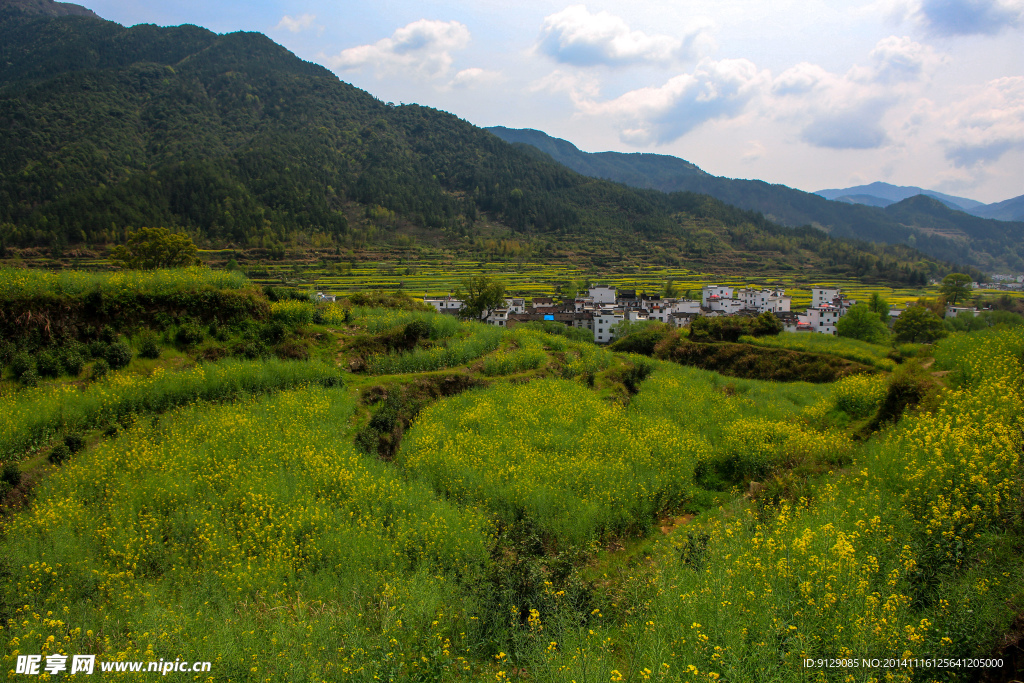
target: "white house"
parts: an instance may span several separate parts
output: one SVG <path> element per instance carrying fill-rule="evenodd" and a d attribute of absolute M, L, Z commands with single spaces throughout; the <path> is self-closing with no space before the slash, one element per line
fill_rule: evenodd
<path fill-rule="evenodd" d="M 960 307 L 947 305 L 945 311 L 945 318 L 968 317 L 976 317 L 981 312 L 977 309 L 972 307 Z"/>
<path fill-rule="evenodd" d="M 509 309 L 505 308 L 500 309 L 494 309 L 489 312 L 485 320 L 485 323 L 496 326 L 507 326 L 508 322 Z"/>
<path fill-rule="evenodd" d="M 506 298 L 505 301 L 509 312 L 517 314 L 521 314 L 525 313 L 526 309 L 525 299 L 521 298 Z"/>
<path fill-rule="evenodd" d="M 733 288 L 727 286 L 709 285 L 703 287 L 701 305 L 705 307 L 709 307 L 709 302 L 713 300 L 732 299 L 733 295 Z"/>
<path fill-rule="evenodd" d="M 769 312 L 777 313 L 790 312 L 791 308 L 791 298 L 785 295 L 784 289 L 740 289 L 737 294 L 744 308 L 755 310 L 760 313 Z"/>
<path fill-rule="evenodd" d="M 594 312 L 593 318 L 594 341 L 597 343 L 609 343 L 614 340 L 614 333 L 612 328 L 624 319 L 624 313 L 620 310 L 606 308 Z"/>
<path fill-rule="evenodd" d="M 812 294 L 811 307 L 815 307 L 825 304 L 832 304 L 834 300 L 841 297 L 841 289 L 837 288 L 832 288 L 816 287 L 811 290 Z"/>
<path fill-rule="evenodd" d="M 439 313 L 457 314 L 464 306 L 464 302 L 460 300 L 456 299 L 449 295 L 448 297 L 434 298 L 424 298 L 424 302 L 434 307 Z"/>
<path fill-rule="evenodd" d="M 824 304 L 820 306 L 808 308 L 805 317 L 815 332 L 835 335 L 838 319 L 843 315 L 844 311 L 841 307 L 830 304 Z"/>
<path fill-rule="evenodd" d="M 317 301 L 322 302 L 336 302 L 336 295 L 329 295 L 322 292 L 317 292 L 316 297 Z"/>
<path fill-rule="evenodd" d="M 589 288 L 588 294 L 595 304 L 616 304 L 616 288 L 602 285 Z"/>
<path fill-rule="evenodd" d="M 717 311 L 725 315 L 733 315 L 739 313 L 744 307 L 741 300 L 729 298 L 720 298 L 716 296 L 710 297 L 706 307 L 712 311 Z"/>

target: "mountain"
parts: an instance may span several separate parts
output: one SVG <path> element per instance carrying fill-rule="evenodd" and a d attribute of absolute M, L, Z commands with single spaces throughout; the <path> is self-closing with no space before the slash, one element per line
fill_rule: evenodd
<path fill-rule="evenodd" d="M 108 245 L 122 240 L 130 227 L 167 226 L 185 230 L 201 244 L 283 252 L 283 246 L 337 254 L 342 248 L 406 249 L 421 242 L 484 258 L 512 257 L 573 258 L 600 266 L 640 263 L 687 264 L 721 274 L 813 270 L 848 276 L 919 284 L 951 268 L 911 248 L 835 239 L 814 228 L 790 229 L 707 196 L 638 189 L 577 174 L 533 148 L 509 143 L 448 113 L 416 105 L 391 106 L 342 81 L 325 68 L 301 60 L 260 33 L 219 34 L 197 27 L 124 26 L 84 16 L 44 16 L 6 7 L 0 10 L 0 248 L 44 246 L 57 251 L 74 244 Z"/>
<path fill-rule="evenodd" d="M 513 129 L 498 126 L 485 128 L 507 142 L 525 144 L 537 148 L 558 162 L 584 175 L 611 180 L 632 186 L 669 192 L 677 190 L 676 179 L 681 176 L 705 176 L 709 175 L 691 163 L 673 156 L 643 153 L 627 154 L 613 152 L 593 153 L 582 152 L 570 142 L 549 136 L 541 131 L 529 129 Z"/>
<path fill-rule="evenodd" d="M 978 261 L 986 253 L 1004 253 L 1008 261 L 1018 263 L 1024 256 L 1024 222 L 1010 222 L 977 217 L 950 208 L 944 203 L 930 196 L 920 194 L 885 207 L 884 211 L 896 221 L 915 230 L 916 234 L 911 244 L 916 246 L 919 241 L 938 238 L 960 244 L 965 253 L 965 260 Z M 1013 261 L 1011 255 L 1015 255 L 1018 261 Z M 1014 270 L 1020 270 L 1019 264 Z"/>
<path fill-rule="evenodd" d="M 1024 195 L 1020 196 L 974 209 L 970 213 L 980 217 L 996 219 L 1006 221 L 1024 221 Z"/>
<path fill-rule="evenodd" d="M 893 203 L 895 201 L 864 194 L 854 194 L 831 197 L 830 199 L 851 204 L 861 204 L 883 208 Z"/>
<path fill-rule="evenodd" d="M 55 2 L 51 0 L 0 0 L 0 11 L 7 9 L 16 10 L 28 14 L 51 16 L 80 16 L 98 19 L 101 18 L 91 10 L 76 4 L 60 2 Z"/>
<path fill-rule="evenodd" d="M 952 196 L 917 187 L 897 186 L 882 182 L 875 182 L 868 185 L 864 185 L 842 189 L 819 190 L 815 193 L 828 199 L 849 201 L 851 199 L 863 197 L 865 201 L 853 201 L 874 206 L 885 206 L 918 195 L 924 195 L 932 197 L 953 209 L 970 213 L 974 209 L 985 207 L 984 203 L 965 198 Z"/>
<path fill-rule="evenodd" d="M 582 152 L 569 142 L 548 136 L 540 131 L 493 127 L 487 129 L 509 142 L 531 145 L 540 151 L 554 150 L 553 158 L 578 172 L 638 187 L 652 187 L 666 192 L 686 191 L 705 194 L 742 209 L 761 212 L 772 221 L 791 226 L 810 225 L 826 231 L 833 236 L 891 244 L 909 244 L 935 258 L 965 264 L 985 270 L 1024 270 L 1024 255 L 1018 225 L 995 222 L 980 231 L 988 235 L 985 248 L 975 245 L 965 248 L 979 228 L 973 217 L 959 211 L 943 220 L 948 222 L 966 221 L 958 229 L 932 230 L 927 222 L 935 217 L 928 213 L 911 217 L 906 210 L 888 212 L 883 209 L 897 200 L 884 197 L 866 199 L 853 193 L 863 189 L 873 189 L 884 194 L 890 193 L 882 183 L 839 191 L 835 202 L 817 194 L 755 180 L 731 179 L 708 174 L 680 158 L 674 165 L 661 155 Z M 600 171 L 595 171 L 596 157 L 600 159 Z M 965 202 L 974 200 L 947 197 Z"/>

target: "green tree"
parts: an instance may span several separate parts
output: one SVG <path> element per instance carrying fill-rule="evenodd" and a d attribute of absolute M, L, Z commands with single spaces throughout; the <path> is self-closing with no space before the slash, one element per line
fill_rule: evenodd
<path fill-rule="evenodd" d="M 888 327 L 881 320 L 876 312 L 869 303 L 861 303 L 853 306 L 838 320 L 836 327 L 838 336 L 851 338 L 874 343 L 883 344 L 888 340 L 889 334 Z"/>
<path fill-rule="evenodd" d="M 678 297 L 679 289 L 674 280 L 671 279 L 667 281 L 664 290 L 664 296 L 667 298 L 674 298 Z"/>
<path fill-rule="evenodd" d="M 969 275 L 961 273 L 951 273 L 944 277 L 940 285 L 940 293 L 945 297 L 947 304 L 955 306 L 959 300 L 967 299 L 970 296 L 972 279 Z"/>
<path fill-rule="evenodd" d="M 482 319 L 486 310 L 503 307 L 505 303 L 505 287 L 503 283 L 492 277 L 484 275 L 465 278 L 455 292 L 455 298 L 462 300 L 465 304 L 461 311 L 462 316 L 468 318 L 473 317 Z"/>
<path fill-rule="evenodd" d="M 575 280 L 568 280 L 559 288 L 559 295 L 563 301 L 573 301 L 582 288 L 580 282 Z"/>
<path fill-rule="evenodd" d="M 896 341 L 903 342 L 931 342 L 946 335 L 942 319 L 933 312 L 924 306 L 916 305 L 907 308 L 897 319 L 893 327 L 893 331 Z"/>
<path fill-rule="evenodd" d="M 784 327 L 782 322 L 774 313 L 766 311 L 754 318 L 750 326 L 750 331 L 753 336 L 774 336 L 779 334 L 783 331 Z"/>
<path fill-rule="evenodd" d="M 887 325 L 888 323 L 888 314 L 890 309 L 890 305 L 886 299 L 882 297 L 879 293 L 876 292 L 871 295 L 868 305 L 872 311 L 876 313 L 881 321 Z"/>
<path fill-rule="evenodd" d="M 111 252 L 111 257 L 115 264 L 125 268 L 146 270 L 159 268 L 182 267 L 202 264 L 197 256 L 197 247 L 188 235 L 172 233 L 168 228 L 145 228 L 129 233 L 127 243 L 115 247 Z"/>

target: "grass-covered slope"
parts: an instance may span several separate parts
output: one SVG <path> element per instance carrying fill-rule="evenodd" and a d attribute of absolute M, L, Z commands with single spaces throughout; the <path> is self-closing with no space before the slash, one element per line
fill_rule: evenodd
<path fill-rule="evenodd" d="M 18 654 L 96 654 L 98 662 L 210 660 L 213 680 L 261 681 L 568 681 L 683 680 L 797 681 L 809 674 L 805 659 L 979 657 L 1012 664 L 1024 599 L 1015 578 L 1024 568 L 1021 488 L 1022 328 L 955 334 L 936 346 L 932 369 L 907 358 L 895 372 L 856 375 L 828 384 L 747 380 L 612 351 L 536 329 L 500 330 L 427 312 L 402 297 L 355 296 L 334 306 L 292 299 L 267 302 L 271 321 L 237 325 L 259 338 L 272 329 L 334 362 L 200 360 L 199 349 L 158 336 L 158 359 L 140 359 L 99 379 L 62 377 L 21 389 L 4 374 L 0 437 L 22 443 L 0 472 L 3 485 L 19 470 L 26 478 L 0 507 L 0 617 L 7 644 L 0 667 L 13 671 Z M 969 672 L 903 664 L 815 669 L 822 680 L 970 680 Z M 483 339 L 481 349 L 440 370 L 407 360 Z M 146 316 L 115 332 L 134 344 Z M 825 347 L 815 352 L 874 355 L 872 348 Z M 397 363 L 383 375 L 373 362 Z M 228 339 L 245 331 L 224 325 Z"/>

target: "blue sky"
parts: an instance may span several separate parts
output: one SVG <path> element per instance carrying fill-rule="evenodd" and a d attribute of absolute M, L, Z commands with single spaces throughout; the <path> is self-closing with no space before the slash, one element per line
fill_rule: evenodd
<path fill-rule="evenodd" d="M 82 4 L 119 23 L 196 24 L 220 32 L 246 30 L 263 32 L 301 57 L 330 67 L 339 77 L 386 101 L 419 103 L 449 111 L 477 125 L 540 129 L 588 151 L 654 152 L 682 157 L 715 175 L 760 179 L 811 191 L 878 181 L 919 186 L 991 203 L 1024 194 L 1024 0 L 882 0 L 854 2 L 823 0 L 655 0 L 643 3 L 544 1 L 415 2 L 388 0 L 371 4 L 322 0 L 167 0 L 157 4 L 132 0 L 88 0 Z"/>

